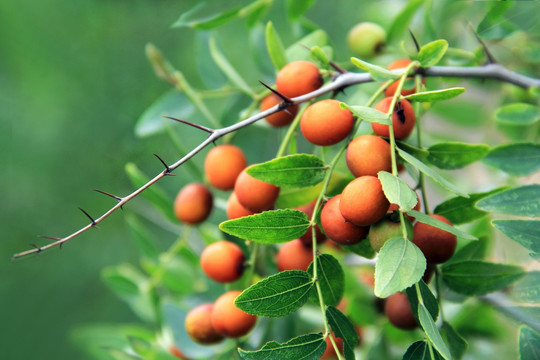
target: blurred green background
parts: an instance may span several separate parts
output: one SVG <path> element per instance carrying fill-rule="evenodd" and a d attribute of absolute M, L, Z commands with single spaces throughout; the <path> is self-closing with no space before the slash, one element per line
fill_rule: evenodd
<path fill-rule="evenodd" d="M 195 32 L 188 29 L 170 29 L 170 25 L 184 12 L 199 2 L 195 0 L 2 0 L 0 4 L 0 154 L 3 175 L 0 179 L 3 197 L 0 209 L 3 240 L 0 244 L 0 359 L 84 359 L 70 338 L 71 330 L 92 323 L 125 323 L 137 320 L 130 310 L 105 287 L 100 278 L 101 268 L 123 262 L 137 262 L 138 258 L 121 213 L 114 214 L 101 225 L 102 229 L 89 231 L 67 245 L 60 251 L 56 249 L 20 260 L 12 261 L 11 254 L 30 248 L 30 243 L 46 244 L 35 235 L 63 236 L 86 224 L 88 220 L 76 208 L 80 206 L 96 217 L 112 205 L 111 200 L 90 190 L 95 188 L 122 195 L 132 189 L 123 168 L 127 162 L 134 162 L 150 175 L 162 170 L 151 153 L 161 154 L 169 163 L 176 159 L 174 148 L 161 137 L 137 139 L 133 130 L 136 120 L 150 104 L 170 87 L 155 76 L 144 54 L 145 43 L 152 42 L 199 87 L 202 82 L 196 74 Z M 344 39 L 349 28 L 357 22 L 367 20 L 387 25 L 404 1 L 365 2 L 359 7 L 357 0 L 319 1 L 309 11 L 309 19 L 331 31 L 330 37 L 341 62 L 348 58 Z M 241 21 L 220 31 L 220 43 L 233 64 L 247 62 L 243 43 L 236 42 L 235 34 L 246 29 Z M 452 25 L 451 18 L 439 13 L 437 27 L 460 29 L 443 35 L 450 39 L 465 31 L 462 23 Z M 288 45 L 296 35 L 287 26 L 284 16 L 273 16 L 276 27 Z M 252 63 L 242 69 L 252 85 L 256 84 L 258 68 Z M 246 1 L 213 2 L 215 7 L 232 6 Z M 472 2 L 461 2 L 456 9 L 465 12 Z M 279 4 L 271 10 L 283 14 Z"/>

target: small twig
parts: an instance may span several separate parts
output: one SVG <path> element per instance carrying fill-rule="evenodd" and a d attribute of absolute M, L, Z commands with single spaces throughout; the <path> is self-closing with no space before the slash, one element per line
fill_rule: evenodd
<path fill-rule="evenodd" d="M 168 166 L 160 159 L 167 169 L 161 172 L 142 186 L 119 200 L 117 204 L 95 219 L 91 218 L 93 222 L 70 234 L 49 244 L 22 252 L 14 254 L 12 258 L 18 258 L 41 252 L 62 244 L 72 239 L 98 224 L 114 212 L 165 176 L 169 174 L 194 156 L 207 146 L 225 135 L 236 131 L 277 112 L 283 110 L 282 105 L 278 104 L 264 111 L 254 115 L 233 125 L 213 130 L 207 138 L 192 150 L 172 165 Z M 499 64 L 489 64 L 482 66 L 468 67 L 435 66 L 425 69 L 414 69 L 415 73 L 427 77 L 489 78 L 509 83 L 525 88 L 534 87 L 540 87 L 540 79 L 525 76 L 510 70 Z M 353 85 L 374 81 L 369 73 L 358 73 L 348 72 L 338 76 L 330 83 L 310 93 L 290 99 L 290 106 L 302 103 L 334 91 Z M 396 73 L 401 71 L 397 68 Z"/>

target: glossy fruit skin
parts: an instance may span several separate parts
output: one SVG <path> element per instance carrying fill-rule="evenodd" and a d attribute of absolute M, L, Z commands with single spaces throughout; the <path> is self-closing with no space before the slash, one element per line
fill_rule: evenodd
<path fill-rule="evenodd" d="M 202 344 L 214 344 L 223 340 L 223 336 L 216 331 L 211 321 L 214 307 L 214 304 L 202 304 L 192 309 L 187 315 L 185 321 L 185 328 L 189 336 L 196 342 Z"/>
<path fill-rule="evenodd" d="M 255 325 L 257 318 L 255 315 L 248 314 L 236 307 L 234 303 L 235 299 L 240 295 L 241 291 L 229 291 L 220 296 L 215 302 L 211 320 L 213 326 L 217 332 L 228 338 L 237 338 L 245 335 L 250 332 Z"/>
<path fill-rule="evenodd" d="M 313 260 L 313 250 L 309 247 L 304 245 L 301 240 L 296 239 L 283 244 L 277 253 L 276 262 L 279 271 L 292 270 L 301 270 L 306 271 Z"/>
<path fill-rule="evenodd" d="M 204 166 L 206 176 L 211 185 L 220 190 L 230 190 L 234 188 L 235 181 L 240 173 L 247 165 L 247 160 L 242 150 L 234 145 L 225 144 L 216 146 L 209 151 L 205 159 Z"/>
<path fill-rule="evenodd" d="M 319 69 L 313 63 L 306 61 L 294 61 L 284 66 L 278 73 L 276 79 L 276 86 L 278 92 L 287 97 L 292 98 L 306 94 L 316 90 L 322 86 L 323 80 L 319 72 Z"/>
<path fill-rule="evenodd" d="M 389 64 L 387 68 L 390 70 L 400 69 L 405 68 L 410 65 L 412 61 L 407 58 L 402 58 L 395 61 Z M 399 80 L 396 80 L 389 85 L 385 90 L 385 96 L 392 97 L 395 93 L 397 89 Z M 403 87 L 401 91 L 401 95 L 406 96 L 412 94 L 416 92 L 416 85 L 411 88 L 407 88 Z M 412 79 L 410 76 L 407 80 Z"/>
<path fill-rule="evenodd" d="M 271 126 L 276 127 L 281 127 L 289 125 L 294 119 L 298 111 L 298 105 L 294 105 L 287 108 L 286 110 L 282 110 L 269 116 L 265 117 L 265 119 Z M 283 102 L 283 100 L 277 95 L 272 93 L 267 96 L 261 101 L 260 110 L 262 112 L 270 108 Z"/>
<path fill-rule="evenodd" d="M 403 237 L 401 225 L 399 218 L 397 222 L 392 220 L 393 215 L 389 215 L 380 220 L 376 223 L 371 226 L 368 237 L 371 245 L 374 250 L 378 252 L 389 239 L 396 237 Z M 413 236 L 413 227 L 410 220 L 406 217 L 404 217 L 405 225 L 409 240 L 412 240 Z"/>
<path fill-rule="evenodd" d="M 410 303 L 405 293 L 396 293 L 391 295 L 386 299 L 384 311 L 389 321 L 396 327 L 403 330 L 410 330 L 415 329 L 418 325 L 414 316 L 411 308 Z"/>
<path fill-rule="evenodd" d="M 414 227 L 414 237 L 413 241 L 420 249 L 424 254 L 428 263 L 439 264 L 444 262 L 451 258 L 455 251 L 457 244 L 457 239 L 455 235 L 438 228 L 423 223 L 417 222 Z M 443 216 L 436 214 L 428 215 L 451 226 L 453 224 Z"/>
<path fill-rule="evenodd" d="M 392 123 L 394 131 L 394 135 L 397 140 L 402 140 L 406 138 L 410 135 L 414 128 L 416 118 L 414 110 L 410 103 L 405 98 L 397 102 L 392 117 Z M 389 126 L 387 125 L 376 123 L 372 123 L 372 128 L 376 135 L 384 137 L 389 137 Z M 376 104 L 374 108 L 386 114 L 392 102 L 392 97 L 386 97 Z"/>
<path fill-rule="evenodd" d="M 340 211 L 344 218 L 356 225 L 361 226 L 367 226 L 373 224 L 382 218 L 386 213 L 390 204 L 384 194 L 381 183 L 378 178 L 371 176 L 361 176 L 350 182 L 344 189 L 341 195 L 339 207 Z"/>
<path fill-rule="evenodd" d="M 301 236 L 300 239 L 304 245 L 309 247 L 313 245 L 313 231 L 312 233 L 313 226 L 310 226 L 304 235 Z M 310 220 L 313 215 L 314 208 L 316 201 L 310 203 L 302 206 L 297 207 L 296 210 L 303 211 L 307 216 Z M 320 229 L 318 225 L 316 225 L 315 230 L 316 237 L 318 245 L 326 241 L 326 237 L 325 236 Z"/>
<path fill-rule="evenodd" d="M 386 40 L 386 32 L 380 25 L 369 22 L 363 22 L 354 26 L 349 32 L 347 36 L 347 42 L 350 49 L 354 55 L 362 59 L 368 58 L 372 57 L 381 52 L 384 47 Z"/>
<path fill-rule="evenodd" d="M 201 267 L 206 275 L 211 279 L 217 282 L 224 283 L 229 283 L 238 280 L 242 275 L 244 271 L 245 255 L 239 246 L 232 242 L 228 241 L 217 241 L 207 246 L 203 251 L 200 258 Z"/>
<path fill-rule="evenodd" d="M 227 206 L 226 211 L 228 219 L 231 220 L 255 214 L 256 213 L 247 209 L 240 204 L 234 191 L 231 193 L 227 202 Z"/>
<path fill-rule="evenodd" d="M 235 184 L 234 191 L 239 202 L 242 206 L 250 211 L 257 213 L 273 208 L 276 200 L 279 194 L 279 187 L 265 182 L 255 178 L 248 174 L 245 168 L 239 175 Z"/>
<path fill-rule="evenodd" d="M 357 226 L 352 223 L 347 221 L 342 215 L 339 208 L 341 196 L 340 194 L 333 197 L 326 202 L 321 212 L 321 224 L 324 231 L 330 239 L 342 245 L 352 245 L 358 243 L 366 238 L 369 228 L 365 227 Z"/>
<path fill-rule="evenodd" d="M 209 189 L 204 184 L 196 183 L 190 183 L 182 188 L 177 195 L 174 202 L 174 211 L 175 215 L 181 222 L 192 225 L 198 224 L 206 220 L 212 211 L 213 205 L 213 196 Z"/>
<path fill-rule="evenodd" d="M 321 146 L 327 146 L 336 144 L 346 138 L 354 127 L 354 118 L 350 110 L 340 108 L 340 101 L 333 99 L 325 99 L 312 104 L 303 112 L 300 122 L 300 128 L 303 135 L 310 143 Z"/>
<path fill-rule="evenodd" d="M 372 135 L 361 135 L 351 141 L 346 150 L 346 160 L 347 166 L 352 174 L 356 177 L 367 175 L 375 176 L 376 177 L 379 171 L 383 171 L 392 172 L 391 151 L 389 143 L 380 137 Z"/>

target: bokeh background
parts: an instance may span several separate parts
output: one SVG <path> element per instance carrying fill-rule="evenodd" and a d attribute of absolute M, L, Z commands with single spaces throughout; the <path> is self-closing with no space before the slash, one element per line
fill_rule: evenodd
<path fill-rule="evenodd" d="M 63 236 L 86 224 L 87 220 L 77 206 L 98 217 L 113 201 L 90 190 L 95 188 L 118 194 L 127 194 L 132 188 L 124 170 L 126 162 L 134 162 L 150 175 L 162 170 L 151 153 L 158 153 L 170 162 L 176 159 L 174 149 L 160 136 L 141 139 L 134 135 L 134 124 L 146 108 L 170 86 L 156 78 L 144 54 L 145 43 L 152 42 L 164 51 L 168 58 L 188 76 L 194 86 L 203 86 L 197 74 L 196 33 L 189 29 L 171 29 L 171 24 L 198 0 L 2 0 L 0 5 L 0 181 L 2 192 L 0 211 L 2 240 L 0 244 L 0 359 L 84 359 L 85 355 L 77 348 L 72 335 L 74 330 L 90 323 L 128 323 L 136 320 L 135 315 L 105 287 L 100 278 L 101 269 L 109 265 L 137 261 L 137 253 L 129 237 L 122 213 L 116 213 L 103 223 L 100 230 L 89 231 L 64 247 L 14 262 L 10 255 L 29 248 L 31 243 L 45 244 L 37 235 Z M 317 1 L 308 13 L 310 19 L 324 28 L 332 29 L 332 41 L 337 54 L 346 53 L 345 38 L 348 29 L 357 22 L 367 20 L 387 24 L 405 1 L 338 1 Z M 241 22 L 225 29 L 219 40 L 233 63 L 240 63 L 245 55 L 243 45 L 235 40 L 234 33 L 245 29 Z M 450 24 L 452 18 L 439 14 L 447 23 L 438 22 L 438 26 L 463 30 L 463 24 Z M 216 7 L 248 3 L 236 1 L 210 1 Z M 277 29 L 285 29 L 286 17 L 274 16 Z M 290 43 L 295 34 L 280 32 L 285 42 Z M 252 79 L 256 68 L 249 67 L 244 69 Z M 272 11 L 284 13 L 278 4 Z M 457 9 L 469 6 L 471 2 L 464 2 Z"/>

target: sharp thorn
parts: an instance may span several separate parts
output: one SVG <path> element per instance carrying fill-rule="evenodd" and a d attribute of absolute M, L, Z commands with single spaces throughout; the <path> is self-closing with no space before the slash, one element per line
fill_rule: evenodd
<path fill-rule="evenodd" d="M 58 237 L 46 236 L 42 235 L 38 235 L 38 237 L 46 239 L 55 240 L 55 241 L 60 240 L 62 239 Z"/>
<path fill-rule="evenodd" d="M 420 51 L 420 47 L 418 42 L 414 34 L 410 28 L 408 30 L 411 36 L 417 51 L 418 52 Z"/>
<path fill-rule="evenodd" d="M 286 96 L 282 94 L 268 85 L 263 82 L 259 80 L 260 83 L 269 90 L 278 96 L 287 104 L 293 104 L 292 100 Z"/>
<path fill-rule="evenodd" d="M 187 121 L 180 119 L 168 116 L 164 116 L 162 117 L 170 119 L 176 121 L 177 121 L 182 123 L 196 128 L 207 132 L 211 134 L 215 131 L 214 130 L 210 128 L 200 125 Z"/>
<path fill-rule="evenodd" d="M 164 174 L 169 176 L 172 175 L 169 166 L 165 163 L 163 159 L 156 154 L 154 153 L 153 155 L 162 163 L 165 168 Z"/>
<path fill-rule="evenodd" d="M 106 192 L 98 189 L 94 189 L 92 190 L 102 194 L 106 195 L 115 199 L 119 201 L 123 200 L 122 199 L 122 198 L 107 192 Z"/>
<path fill-rule="evenodd" d="M 43 249 L 35 244 L 31 243 L 30 245 L 36 249 L 36 253 L 39 254 L 42 250 Z"/>
<path fill-rule="evenodd" d="M 91 221 L 92 223 L 92 227 L 96 227 L 97 229 L 97 224 L 95 220 L 83 209 L 79 207 L 79 210 L 85 214 Z"/>
<path fill-rule="evenodd" d="M 469 22 L 468 24 L 469 28 L 473 33 L 477 41 L 480 43 L 487 58 L 487 62 L 490 64 L 494 64 L 497 63 L 496 59 L 488 48 L 486 44 L 480 37 L 476 31 L 471 23 Z"/>
<path fill-rule="evenodd" d="M 341 74 L 344 74 L 348 72 L 342 68 L 332 61 L 329 61 L 329 65 Z"/>

